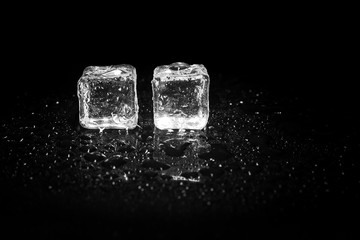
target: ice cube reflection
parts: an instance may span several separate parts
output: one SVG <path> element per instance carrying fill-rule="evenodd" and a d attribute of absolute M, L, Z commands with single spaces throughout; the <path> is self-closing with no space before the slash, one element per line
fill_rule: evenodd
<path fill-rule="evenodd" d="M 85 166 L 89 163 L 89 159 L 95 159 L 95 161 L 91 161 L 91 163 L 96 162 L 99 166 L 107 168 L 119 170 L 120 167 L 123 168 L 123 165 L 127 165 L 136 160 L 136 150 L 138 146 L 137 131 L 132 131 L 107 129 L 100 133 L 96 131 L 86 130 L 81 133 L 79 143 L 81 151 L 83 152 L 82 157 L 85 161 L 84 162 Z M 101 155 L 101 158 L 97 157 L 97 156 Z"/>
<path fill-rule="evenodd" d="M 205 132 L 200 130 L 184 131 L 172 131 L 162 130 L 155 128 L 154 133 L 154 150 L 153 157 L 155 161 L 163 163 L 170 166 L 170 168 L 163 170 L 161 174 L 169 175 L 175 180 L 180 180 L 199 181 L 200 179 L 198 171 L 207 166 L 207 161 L 198 157 L 202 152 L 206 152 L 211 146 L 206 141 L 206 136 Z"/>
<path fill-rule="evenodd" d="M 200 182 L 200 177 L 199 170 L 208 168 L 209 160 L 198 156 L 209 151 L 212 146 L 208 143 L 205 131 L 199 130 L 176 130 L 168 131 L 168 130 L 151 129 L 151 137 L 143 138 L 144 129 L 139 129 L 127 131 L 123 130 L 106 129 L 101 133 L 91 130 L 83 130 L 78 139 L 81 153 L 81 170 L 98 171 L 102 175 L 119 176 L 116 179 L 130 181 L 143 177 L 148 180 L 149 175 L 154 177 L 150 179 L 166 179 L 181 180 L 195 182 Z"/>

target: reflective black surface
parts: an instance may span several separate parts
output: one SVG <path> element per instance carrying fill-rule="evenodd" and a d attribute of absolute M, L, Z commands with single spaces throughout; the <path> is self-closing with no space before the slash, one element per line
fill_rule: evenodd
<path fill-rule="evenodd" d="M 358 139 L 359 127 L 355 123 L 356 118 L 349 112 L 340 116 L 338 111 L 318 108 L 319 102 L 299 94 L 290 96 L 275 89 L 259 86 L 245 79 L 219 75 L 212 77 L 211 102 L 211 115 L 206 129 L 199 131 L 163 131 L 153 128 L 151 93 L 144 87 L 139 87 L 139 127 L 131 131 L 119 130 L 89 130 L 81 128 L 78 123 L 78 108 L 75 90 L 41 98 L 23 94 L 13 103 L 11 112 L 1 120 L 1 182 L 2 192 L 1 203 L 3 215 L 7 220 L 5 227 L 16 235 L 17 230 L 31 234 L 55 237 L 78 236 L 172 238 L 203 237 L 228 237 L 234 234 L 245 236 L 288 236 L 305 238 L 309 235 L 321 237 L 336 234 L 347 236 L 353 232 L 351 218 L 358 213 L 358 191 L 360 184 L 358 174 L 359 144 Z M 139 86 L 146 86 L 150 79 L 139 79 Z M 336 231 L 328 230 L 333 225 L 338 226 Z"/>

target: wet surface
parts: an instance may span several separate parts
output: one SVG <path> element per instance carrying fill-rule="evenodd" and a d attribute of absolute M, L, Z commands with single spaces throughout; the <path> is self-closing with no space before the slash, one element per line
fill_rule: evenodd
<path fill-rule="evenodd" d="M 162 131 L 154 128 L 152 115 L 151 92 L 139 89 L 139 127 L 133 130 L 89 130 L 81 128 L 78 123 L 77 99 L 74 93 L 64 94 L 43 98 L 19 97 L 12 112 L 1 120 L 0 157 L 1 207 L 11 227 L 46 236 L 97 236 L 108 237 L 131 236 L 143 236 L 167 239 L 176 238 L 229 236 L 242 232 L 243 236 L 275 234 L 276 229 L 287 223 L 285 233 L 306 235 L 308 227 L 317 229 L 319 236 L 323 236 L 317 223 L 333 224 L 350 223 L 351 216 L 358 214 L 360 180 L 358 172 L 360 155 L 359 128 L 348 116 L 336 116 L 336 112 L 321 112 L 320 108 L 302 101 L 301 96 L 286 96 L 270 89 L 265 89 L 249 84 L 240 84 L 228 80 L 224 88 L 217 88 L 215 83 L 210 94 L 210 118 L 207 127 L 200 131 Z M 276 226 L 263 232 L 258 232 L 257 227 L 269 226 L 270 223 Z"/>

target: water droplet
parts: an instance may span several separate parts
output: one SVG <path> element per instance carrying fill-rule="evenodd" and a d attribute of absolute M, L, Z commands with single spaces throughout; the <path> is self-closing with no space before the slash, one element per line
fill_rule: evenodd
<path fill-rule="evenodd" d="M 105 128 L 106 127 L 100 127 L 99 125 L 98 130 L 99 128 L 99 133 L 102 134 Z"/>

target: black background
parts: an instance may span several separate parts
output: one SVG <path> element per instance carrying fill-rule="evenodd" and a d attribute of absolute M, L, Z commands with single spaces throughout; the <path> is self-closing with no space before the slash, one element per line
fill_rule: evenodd
<path fill-rule="evenodd" d="M 72 6 L 48 6 L 36 9 L 36 6 L 18 8 L 12 19 L 8 19 L 5 28 L 3 51 L 3 58 L 6 63 L 2 98 L 7 99 L 23 93 L 34 95 L 47 95 L 61 91 L 76 92 L 76 83 L 86 66 L 95 65 L 131 64 L 137 68 L 138 77 L 151 80 L 153 69 L 157 66 L 179 61 L 204 64 L 209 71 L 210 77 L 219 74 L 235 76 L 242 81 L 250 81 L 282 92 L 299 93 L 311 101 L 315 101 L 322 105 L 344 109 L 351 105 L 355 100 L 355 79 L 349 74 L 354 64 L 351 62 L 353 34 L 349 25 L 352 15 L 344 16 L 341 9 L 331 9 L 327 6 L 256 6 L 251 8 L 239 5 L 216 4 L 198 5 L 176 4 L 158 5 L 154 3 L 150 6 L 139 5 L 131 6 L 95 5 L 78 7 Z M 147 86 L 138 86 L 150 89 L 150 82 Z"/>
<path fill-rule="evenodd" d="M 90 11 L 83 6 L 76 10 L 73 6 L 50 6 L 41 9 L 34 6 L 30 9 L 23 7 L 21 13 L 16 9 L 16 15 L 6 21 L 2 59 L 4 60 L 1 93 L 1 105 L 3 112 L 11 114 L 15 111 L 15 103 L 24 96 L 37 99 L 65 93 L 76 94 L 76 85 L 85 67 L 92 65 L 113 65 L 127 63 L 137 68 L 138 78 L 145 79 L 148 84 L 138 86 L 139 90 L 151 91 L 150 83 L 154 67 L 179 61 L 204 64 L 210 75 L 212 91 L 223 90 L 228 86 L 223 85 L 219 76 L 245 83 L 252 86 L 266 89 L 271 94 L 290 98 L 300 97 L 305 108 L 311 107 L 314 114 L 313 118 L 330 119 L 334 127 L 340 129 L 346 124 L 357 124 L 359 120 L 356 113 L 358 99 L 356 79 L 351 72 L 355 64 L 352 61 L 353 49 L 351 45 L 353 34 L 348 24 L 352 20 L 343 17 L 341 9 L 335 8 L 328 10 L 325 5 L 320 7 L 310 6 L 256 6 L 250 9 L 241 6 L 221 4 L 217 3 L 209 9 L 207 5 L 195 6 L 190 4 L 177 2 L 163 6 L 155 11 L 156 6 L 148 7 L 141 4 L 133 6 L 103 6 L 99 3 Z"/>

